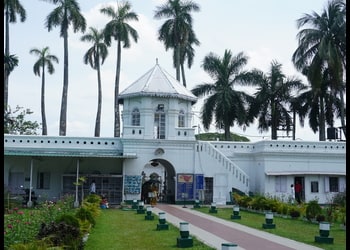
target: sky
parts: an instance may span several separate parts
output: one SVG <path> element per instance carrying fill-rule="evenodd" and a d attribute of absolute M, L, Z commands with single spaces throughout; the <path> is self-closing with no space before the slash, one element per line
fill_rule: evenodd
<path fill-rule="evenodd" d="M 249 58 L 245 70 L 256 68 L 267 72 L 272 61 L 276 60 L 282 64 L 282 72 L 288 77 L 297 76 L 307 84 L 306 80 L 293 66 L 291 58 L 298 45 L 296 20 L 305 14 L 321 13 L 328 0 L 214 0 L 197 0 L 201 11 L 192 13 L 194 30 L 201 45 L 195 47 L 195 58 L 191 69 L 185 68 L 188 89 L 190 90 L 197 85 L 212 80 L 201 66 L 204 57 L 211 52 L 221 57 L 226 49 L 231 50 L 234 56 L 243 51 Z M 45 25 L 46 16 L 56 8 L 54 4 L 40 0 L 22 0 L 21 3 L 26 10 L 27 18 L 24 23 L 18 22 L 10 25 L 10 54 L 15 54 L 19 60 L 19 65 L 11 74 L 9 80 L 9 105 L 13 109 L 18 105 L 34 112 L 26 118 L 41 123 L 41 78 L 33 74 L 33 66 L 38 58 L 28 52 L 33 48 L 41 49 L 48 46 L 51 54 L 59 57 L 59 64 L 55 64 L 55 73 L 51 75 L 46 73 L 45 101 L 46 107 L 46 116 L 49 136 L 58 136 L 63 80 L 63 39 L 59 35 L 60 27 L 55 27 L 49 33 Z M 173 67 L 171 50 L 166 51 L 164 46 L 158 39 L 158 30 L 166 19 L 154 19 L 154 11 L 166 0 L 131 0 L 132 9 L 138 16 L 139 22 L 130 22 L 131 26 L 137 30 L 139 38 L 136 44 L 133 40 L 129 49 L 122 49 L 121 59 L 120 92 L 135 81 L 155 65 L 157 58 L 160 66 L 175 77 L 176 73 Z M 67 120 L 66 136 L 93 137 L 97 108 L 97 72 L 83 62 L 83 56 L 92 44 L 80 41 L 82 33 L 74 33 L 70 28 L 69 33 L 69 74 Z M 102 92 L 101 137 L 113 137 L 114 113 L 114 84 L 117 52 L 115 42 L 113 42 L 107 58 L 101 68 Z M 99 11 L 105 6 L 117 6 L 117 1 L 79 0 L 80 9 L 86 20 L 87 28 L 93 27 L 101 30 L 110 19 Z M 230 131 L 248 137 L 252 142 L 270 138 L 270 131 L 262 133 L 258 131 L 257 122 L 244 129 L 235 124 Z M 308 126 L 308 121 L 301 127 L 298 120 L 296 124 L 296 140 L 311 141 L 318 141 L 318 132 L 314 133 Z M 199 118 L 204 99 L 200 99 L 193 107 L 194 116 L 192 125 L 197 126 L 196 133 L 205 132 Z M 255 89 L 236 87 L 253 95 Z M 219 132 L 214 125 L 209 128 L 209 132 Z M 336 121 L 335 126 L 340 126 L 340 122 Z M 280 138 L 288 141 L 292 138 Z"/>

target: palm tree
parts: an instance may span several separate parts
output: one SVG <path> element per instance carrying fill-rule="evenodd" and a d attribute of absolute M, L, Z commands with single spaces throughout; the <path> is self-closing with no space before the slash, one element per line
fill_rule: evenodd
<path fill-rule="evenodd" d="M 47 125 L 46 121 L 45 104 L 45 70 L 47 65 L 48 74 L 53 74 L 55 70 L 53 64 L 53 62 L 57 63 L 59 62 L 58 58 L 54 55 L 49 54 L 49 47 L 44 47 L 44 48 L 40 50 L 41 49 L 34 48 L 30 50 L 30 54 L 33 54 L 39 57 L 37 61 L 35 63 L 33 67 L 34 74 L 39 76 L 40 78 L 40 73 L 42 77 L 41 94 L 41 105 L 42 125 L 42 135 L 47 135 Z"/>
<path fill-rule="evenodd" d="M 246 115 L 249 102 L 252 102 L 251 97 L 244 92 L 235 90 L 234 88 L 235 84 L 239 82 L 240 75 L 245 73 L 242 69 L 247 63 L 248 59 L 243 52 L 238 53 L 237 55 L 233 56 L 230 50 L 225 50 L 223 58 L 221 58 L 211 52 L 204 58 L 202 66 L 214 81 L 213 83 L 205 83 L 197 85 L 191 90 L 194 95 L 201 97 L 208 96 L 205 100 L 201 112 L 201 118 L 204 128 L 208 129 L 215 115 L 216 125 L 219 128 L 223 128 L 225 132 L 225 140 L 231 140 L 230 132 L 230 128 L 236 122 L 240 125 L 247 124 L 248 117 Z"/>
<path fill-rule="evenodd" d="M 283 127 L 289 133 L 293 126 L 293 120 L 288 107 L 291 106 L 293 96 L 292 95 L 292 90 L 300 90 L 303 86 L 302 82 L 298 78 L 292 77 L 287 78 L 282 72 L 282 65 L 275 60 L 271 62 L 270 71 L 266 74 L 261 71 L 262 70 L 254 69 L 239 80 L 243 83 L 257 87 L 257 92 L 254 94 L 255 98 L 250 107 L 250 115 L 258 118 L 258 128 L 260 132 L 267 131 L 271 126 L 271 140 L 277 140 L 277 132 L 280 127 Z"/>
<path fill-rule="evenodd" d="M 154 18 L 159 19 L 164 18 L 168 18 L 165 22 L 160 28 L 158 32 L 159 36 L 158 39 L 164 42 L 166 50 L 170 48 L 174 48 L 174 63 L 176 70 L 176 78 L 179 82 L 180 80 L 181 50 L 187 47 L 187 43 L 195 43 L 194 40 L 190 41 L 190 33 L 196 39 L 193 32 L 192 27 L 192 17 L 189 12 L 195 11 L 199 11 L 200 9 L 199 5 L 194 2 L 189 0 L 184 2 L 180 0 L 168 0 L 164 5 L 158 6 L 155 12 Z"/>
<path fill-rule="evenodd" d="M 63 37 L 64 43 L 64 62 L 63 83 L 63 87 L 60 116 L 59 133 L 60 136 L 66 136 L 67 118 L 67 107 L 68 85 L 68 31 L 69 25 L 73 25 L 73 32 L 78 32 L 80 29 L 84 34 L 86 27 L 86 22 L 84 17 L 80 12 L 80 8 L 78 2 L 75 0 L 45 0 L 58 6 L 47 16 L 45 24 L 49 32 L 54 28 L 52 27 L 60 26 L 60 36 Z"/>
<path fill-rule="evenodd" d="M 4 78 L 7 74 L 8 76 L 14 69 L 14 68 L 18 66 L 18 57 L 15 55 L 5 55 L 4 53 Z"/>
<path fill-rule="evenodd" d="M 334 123 L 334 118 L 339 118 L 340 114 L 341 104 L 340 106 L 341 101 L 339 98 L 331 94 L 328 90 L 331 83 L 331 78 L 328 69 L 325 69 L 322 73 L 322 81 L 317 81 L 318 84 L 314 84 L 308 87 L 305 87 L 305 91 L 304 91 L 299 95 L 295 98 L 295 105 L 297 105 L 296 109 L 299 115 L 300 122 L 303 127 L 304 125 L 305 117 L 308 116 L 309 125 L 311 129 L 315 132 L 319 131 L 319 141 L 326 141 L 326 122 L 329 126 L 333 127 Z M 308 68 L 304 68 L 303 74 L 307 75 Z"/>
<path fill-rule="evenodd" d="M 104 35 L 103 31 L 98 31 L 96 28 L 90 27 L 90 33 L 86 34 L 81 37 L 81 41 L 92 42 L 93 44 L 84 55 L 84 63 L 88 65 L 88 62 L 93 69 L 97 70 L 98 90 L 98 105 L 96 118 L 95 125 L 95 137 L 99 137 L 100 135 L 101 116 L 102 100 L 102 88 L 100 70 L 100 64 L 103 64 L 108 54 L 108 49 L 106 43 L 104 43 Z"/>
<path fill-rule="evenodd" d="M 114 107 L 115 116 L 114 125 L 114 137 L 120 137 L 120 125 L 119 102 L 119 83 L 120 79 L 121 57 L 121 45 L 123 42 L 123 48 L 129 48 L 131 44 L 130 43 L 130 36 L 136 43 L 138 39 L 138 34 L 136 30 L 126 22 L 131 21 L 138 21 L 138 17 L 136 13 L 131 11 L 131 4 L 127 1 L 122 4 L 118 6 L 117 11 L 111 6 L 105 7 L 100 10 L 100 12 L 113 19 L 106 24 L 104 31 L 105 43 L 110 47 L 112 37 L 117 43 L 117 59 L 116 70 L 115 85 L 115 89 L 114 96 L 115 94 Z"/>
<path fill-rule="evenodd" d="M 186 60 L 187 60 L 187 65 L 189 69 L 193 65 L 193 61 L 195 53 L 195 51 L 193 47 L 192 48 L 192 44 L 199 46 L 200 44 L 199 40 L 196 38 L 195 34 L 192 29 L 191 29 L 186 36 L 184 43 L 181 43 L 180 52 L 180 67 L 183 83 L 183 84 L 186 88 L 186 82 L 184 65 Z M 174 60 L 173 60 L 175 63 L 175 52 L 174 55 Z"/>
<path fill-rule="evenodd" d="M 19 0 L 4 0 L 5 28 L 5 57 L 9 58 L 10 56 L 9 41 L 9 23 L 16 23 L 17 21 L 17 15 L 19 15 L 21 23 L 22 21 L 23 23 L 26 19 L 26 11 L 21 4 Z M 4 105 L 5 109 L 7 108 L 8 104 L 8 78 L 11 71 L 4 71 Z"/>
<path fill-rule="evenodd" d="M 292 60 L 296 68 L 301 72 L 305 67 L 309 67 L 307 77 L 311 84 L 318 86 L 322 81 L 322 73 L 325 69 L 329 69 L 330 78 L 332 83 L 330 87 L 336 100 L 338 94 L 341 101 L 341 109 L 340 114 L 344 135 L 346 136 L 344 93 L 345 89 L 344 74 L 346 66 L 346 15 L 345 4 L 343 0 L 330 0 L 320 16 L 315 11 L 311 14 L 306 14 L 297 20 L 298 29 L 307 25 L 311 26 L 303 29 L 298 32 L 297 37 L 299 42 L 298 47 L 293 54 Z"/>

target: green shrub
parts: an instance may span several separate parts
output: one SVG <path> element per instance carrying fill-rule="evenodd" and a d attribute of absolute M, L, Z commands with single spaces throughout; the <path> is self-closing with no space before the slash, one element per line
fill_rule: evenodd
<path fill-rule="evenodd" d="M 62 246 L 66 249 L 78 250 L 83 249 L 82 239 L 79 227 L 75 227 L 67 224 L 65 222 L 55 223 L 57 222 L 52 222 L 48 224 L 42 223 L 41 227 L 38 234 L 38 239 L 42 239 L 48 242 L 52 242 L 52 246 Z"/>
<path fill-rule="evenodd" d="M 301 214 L 299 209 L 297 209 L 299 208 L 295 206 L 291 206 L 289 210 L 289 215 L 293 218 L 299 218 Z"/>
<path fill-rule="evenodd" d="M 58 217 L 55 221 L 57 223 L 63 222 L 69 225 L 79 228 L 79 222 L 78 218 L 71 214 L 62 214 L 62 215 Z"/>
<path fill-rule="evenodd" d="M 316 218 L 317 215 L 322 213 L 322 209 L 320 205 L 319 205 L 317 200 L 313 200 L 309 202 L 306 207 L 306 218 L 311 221 L 311 220 Z"/>
<path fill-rule="evenodd" d="M 82 207 L 77 210 L 79 211 L 77 211 L 75 216 L 79 219 L 83 221 L 88 221 L 94 226 L 96 222 L 95 223 L 95 219 L 92 213 L 89 209 Z"/>

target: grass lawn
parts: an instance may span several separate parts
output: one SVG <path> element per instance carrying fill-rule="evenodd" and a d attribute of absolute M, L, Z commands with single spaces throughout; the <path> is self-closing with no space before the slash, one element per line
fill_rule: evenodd
<path fill-rule="evenodd" d="M 330 244 L 318 243 L 315 242 L 315 236 L 319 236 L 319 225 L 300 219 L 283 218 L 275 216 L 272 222 L 276 225 L 276 229 L 263 229 L 262 224 L 265 223 L 265 215 L 247 211 L 240 210 L 241 220 L 232 220 L 231 216 L 233 213 L 232 208 L 217 208 L 218 213 L 209 213 L 209 207 L 204 206 L 195 210 L 230 221 L 234 222 L 253 228 L 291 239 L 321 248 L 327 250 L 346 250 L 346 231 L 340 228 L 340 223 L 335 223 L 331 226 L 330 231 L 330 237 L 334 237 L 334 244 Z"/>
<path fill-rule="evenodd" d="M 125 249 L 138 250 L 168 249 L 177 248 L 177 237 L 180 237 L 179 229 L 175 226 L 169 223 L 169 230 L 157 231 L 158 216 L 154 214 L 154 221 L 145 220 L 145 214 L 137 214 L 135 210 L 109 209 L 101 210 L 101 214 L 96 220 L 96 225 L 92 230 L 86 243 L 84 250 L 89 250 L 102 249 L 106 250 Z M 331 226 L 330 237 L 334 237 L 334 244 L 322 244 L 314 242 L 315 236 L 319 236 L 319 225 L 298 219 L 283 218 L 275 216 L 273 222 L 277 227 L 274 229 L 263 229 L 261 224 L 265 223 L 265 215 L 247 211 L 240 210 L 241 220 L 231 220 L 232 208 L 217 208 L 218 214 L 209 213 L 209 207 L 202 207 L 196 210 L 211 216 L 216 216 L 220 218 L 274 234 L 301 242 L 319 247 L 326 250 L 342 250 L 346 249 L 346 231 L 341 229 L 338 222 Z M 215 249 L 208 246 L 193 237 L 193 249 L 213 250 Z"/>
<path fill-rule="evenodd" d="M 148 250 L 177 249 L 177 237 L 180 237 L 179 229 L 173 225 L 169 223 L 169 230 L 163 230 L 157 231 L 158 216 L 154 215 L 154 220 L 145 220 L 145 214 L 137 214 L 135 210 L 109 209 L 101 210 L 101 215 L 96 220 L 96 226 L 92 229 L 85 246 L 83 250 L 94 250 L 98 249 L 109 250 L 123 249 L 136 250 Z M 203 250 L 215 250 L 215 248 L 209 247 L 193 237 L 193 247 L 190 249 Z"/>

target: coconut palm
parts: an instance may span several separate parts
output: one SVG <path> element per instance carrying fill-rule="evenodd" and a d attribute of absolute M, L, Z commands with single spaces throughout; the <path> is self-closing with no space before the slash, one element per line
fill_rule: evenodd
<path fill-rule="evenodd" d="M 184 86 L 186 87 L 185 69 L 184 66 L 186 59 L 188 68 L 192 68 L 195 52 L 194 47 L 193 49 L 192 44 L 199 46 L 200 44 L 199 40 L 196 37 L 192 29 L 191 29 L 186 37 L 185 42 L 181 43 L 180 52 L 180 67 L 183 83 Z M 175 52 L 174 55 L 174 60 L 173 60 L 175 63 Z"/>
<path fill-rule="evenodd" d="M 62 95 L 60 116 L 59 133 L 60 136 L 66 136 L 67 120 L 67 107 L 68 85 L 68 63 L 69 59 L 68 54 L 68 29 L 71 24 L 73 28 L 73 32 L 82 31 L 84 34 L 86 27 L 86 21 L 84 17 L 80 12 L 80 8 L 78 2 L 75 0 L 44 0 L 58 6 L 47 16 L 45 25 L 48 29 L 49 33 L 54 27 L 59 26 L 60 28 L 60 36 L 63 37 L 64 43 L 64 61 L 63 84 L 63 88 Z"/>
<path fill-rule="evenodd" d="M 293 54 L 292 60 L 296 68 L 301 72 L 305 67 L 309 67 L 307 77 L 311 84 L 317 86 L 322 83 L 322 73 L 327 68 L 330 75 L 331 83 L 330 88 L 335 96 L 334 100 L 338 94 L 341 101 L 341 122 L 343 129 L 346 126 L 345 121 L 345 104 L 344 100 L 345 84 L 343 79 L 346 66 L 346 17 L 345 2 L 342 0 L 331 0 L 320 15 L 315 12 L 311 14 L 305 14 L 297 20 L 297 24 L 298 28 L 306 27 L 298 32 L 297 36 L 298 40 L 298 47 Z M 345 128 L 344 134 L 346 136 Z"/>
<path fill-rule="evenodd" d="M 225 50 L 223 58 L 221 58 L 211 52 L 205 57 L 201 66 L 210 76 L 215 81 L 212 83 L 205 83 L 197 85 L 191 90 L 193 94 L 199 97 L 209 96 L 204 100 L 204 104 L 201 111 L 201 119 L 205 129 L 209 129 L 209 128 L 214 116 L 215 116 L 216 126 L 224 129 L 225 140 L 231 140 L 230 131 L 230 127 L 234 125 L 234 121 L 240 125 L 246 124 L 248 118 L 246 115 L 249 102 L 252 101 L 250 96 L 244 92 L 235 90 L 234 86 L 239 83 L 240 74 L 246 74 L 242 69 L 247 64 L 248 58 L 241 52 L 234 56 L 232 54 L 230 50 Z"/>
<path fill-rule="evenodd" d="M 282 127 L 287 131 L 287 135 L 292 129 L 293 125 L 293 118 L 290 113 L 292 112 L 289 108 L 291 104 L 293 96 L 293 91 L 302 89 L 303 85 L 301 80 L 295 77 L 286 77 L 282 72 L 282 65 L 273 59 L 269 72 L 266 74 L 260 70 L 254 69 L 246 74 L 241 80 L 243 83 L 257 87 L 257 91 L 254 95 L 255 98 L 250 107 L 250 115 L 258 118 L 258 128 L 260 132 L 268 131 L 271 127 L 271 140 L 277 140 L 277 130 Z"/>
<path fill-rule="evenodd" d="M 187 48 L 187 43 L 195 43 L 194 40 L 191 41 L 189 36 L 192 32 L 192 36 L 196 39 L 193 32 L 192 27 L 192 17 L 190 12 L 195 11 L 200 11 L 199 5 L 192 1 L 168 0 L 164 5 L 158 6 L 153 17 L 157 19 L 166 18 L 168 19 L 165 22 L 160 28 L 158 32 L 159 36 L 158 39 L 164 43 L 166 50 L 170 48 L 174 48 L 174 63 L 176 70 L 176 78 L 179 82 L 180 80 L 181 50 Z"/>
<path fill-rule="evenodd" d="M 311 129 L 315 132 L 319 131 L 319 141 L 326 141 L 326 124 L 333 127 L 334 123 L 334 119 L 340 117 L 341 103 L 341 99 L 331 94 L 328 90 L 331 83 L 331 78 L 328 69 L 325 69 L 322 73 L 322 81 L 318 81 L 318 84 L 314 84 L 309 86 L 299 95 L 295 99 L 295 104 L 299 106 L 297 108 L 301 125 L 304 126 L 304 123 L 306 116 L 308 117 L 309 125 Z M 309 68 L 305 68 L 303 73 L 307 75 Z"/>
<path fill-rule="evenodd" d="M 12 23 L 16 23 L 17 21 L 17 16 L 19 16 L 21 22 L 24 22 L 26 19 L 26 11 L 21 4 L 19 0 L 4 0 L 4 4 L 5 26 L 5 57 L 9 58 L 10 57 L 9 40 L 9 24 Z M 7 108 L 8 104 L 8 81 L 9 75 L 11 71 L 4 71 L 4 105 L 5 109 Z"/>
<path fill-rule="evenodd" d="M 104 43 L 104 35 L 103 31 L 98 31 L 96 28 L 90 27 L 90 33 L 86 34 L 81 37 L 81 41 L 90 42 L 93 44 L 84 55 L 84 63 L 89 64 L 93 69 L 97 70 L 98 92 L 98 105 L 96 118 L 95 125 L 95 138 L 100 136 L 101 119 L 102 97 L 102 89 L 101 78 L 100 67 L 104 62 L 108 54 L 108 49 L 106 43 Z"/>
<path fill-rule="evenodd" d="M 138 21 L 138 17 L 136 13 L 131 10 L 131 4 L 127 1 L 119 5 L 118 6 L 116 11 L 112 6 L 104 7 L 99 11 L 104 14 L 113 19 L 107 23 L 104 30 L 105 38 L 105 43 L 110 47 L 112 37 L 117 43 L 117 61 L 116 68 L 115 87 L 114 96 L 115 94 L 114 107 L 115 116 L 114 121 L 114 137 L 120 137 L 120 125 L 119 102 L 119 83 L 120 79 L 121 59 L 121 45 L 123 42 L 123 48 L 129 48 L 131 45 L 130 40 L 130 36 L 136 43 L 138 39 L 138 34 L 136 30 L 127 22 L 130 21 Z"/>
<path fill-rule="evenodd" d="M 40 50 L 41 49 L 34 48 L 30 50 L 30 54 L 34 54 L 34 55 L 38 56 L 38 60 L 35 63 L 33 67 L 34 74 L 42 78 L 41 91 L 41 104 L 42 126 L 42 135 L 47 135 L 47 125 L 46 121 L 45 104 L 45 73 L 46 67 L 49 74 L 53 74 L 55 70 L 53 64 L 53 63 L 57 63 L 59 62 L 58 58 L 54 55 L 49 54 L 49 47 L 44 47 L 44 48 Z"/>

